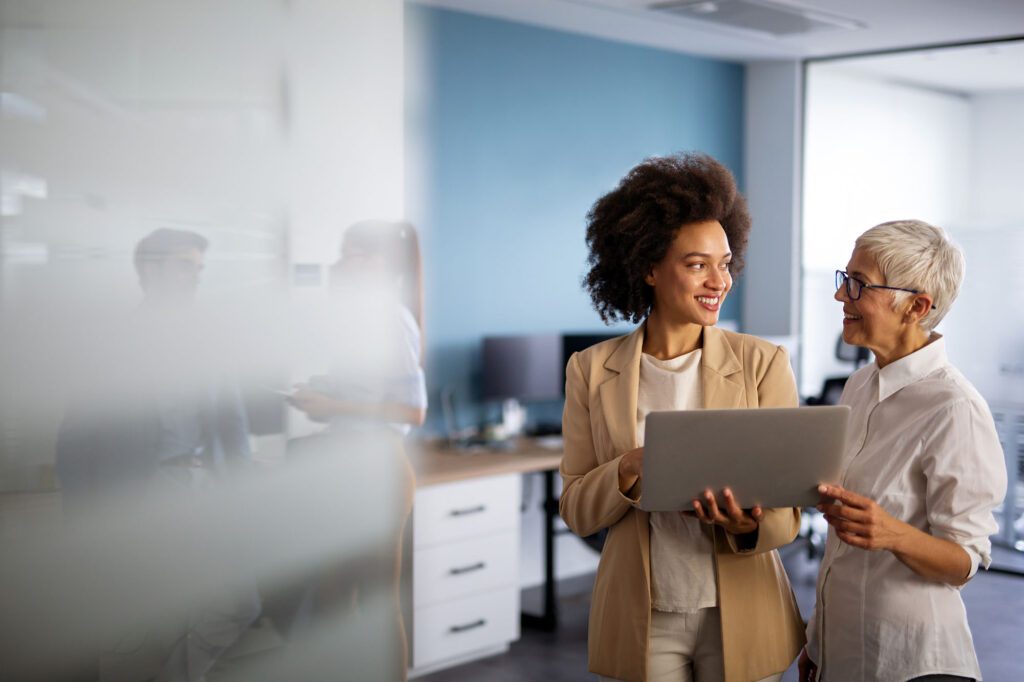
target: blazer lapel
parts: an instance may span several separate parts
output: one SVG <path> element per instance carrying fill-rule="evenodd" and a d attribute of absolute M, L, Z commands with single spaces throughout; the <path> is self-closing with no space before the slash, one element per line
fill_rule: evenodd
<path fill-rule="evenodd" d="M 742 378 L 742 366 L 721 330 L 715 327 L 705 327 L 703 331 L 703 345 L 701 375 L 703 394 L 703 406 L 707 409 L 729 409 L 745 406 L 745 390 Z"/>
<path fill-rule="evenodd" d="M 644 335 L 643 324 L 627 337 L 605 361 L 604 367 L 613 375 L 599 386 L 603 414 L 616 455 L 638 448 L 636 433 L 636 421 L 639 378 L 639 367 Z"/>

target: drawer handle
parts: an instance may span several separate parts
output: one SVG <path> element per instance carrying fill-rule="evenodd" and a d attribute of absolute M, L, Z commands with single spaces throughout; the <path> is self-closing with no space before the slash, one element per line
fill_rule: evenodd
<path fill-rule="evenodd" d="M 448 572 L 452 575 L 460 575 L 483 569 L 486 567 L 485 562 L 479 562 L 474 564 L 462 567 L 451 568 Z"/>
<path fill-rule="evenodd" d="M 483 512 L 487 509 L 485 505 L 478 505 L 478 506 L 461 509 L 455 509 L 450 512 L 450 516 L 456 517 L 479 513 Z"/>
<path fill-rule="evenodd" d="M 449 633 L 457 634 L 484 626 L 486 623 L 486 619 L 480 619 L 469 624 L 451 626 L 449 629 Z"/>

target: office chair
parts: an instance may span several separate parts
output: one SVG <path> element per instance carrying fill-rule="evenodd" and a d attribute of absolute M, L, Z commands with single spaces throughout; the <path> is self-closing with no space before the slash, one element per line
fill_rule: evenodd
<path fill-rule="evenodd" d="M 820 394 L 816 396 L 808 396 L 805 400 L 805 405 L 837 405 L 849 375 L 839 376 L 827 377 L 824 381 Z M 841 333 L 837 340 L 834 353 L 836 358 L 841 361 L 854 363 L 854 371 L 868 362 L 870 358 L 870 352 L 867 348 L 851 345 L 844 342 Z"/>

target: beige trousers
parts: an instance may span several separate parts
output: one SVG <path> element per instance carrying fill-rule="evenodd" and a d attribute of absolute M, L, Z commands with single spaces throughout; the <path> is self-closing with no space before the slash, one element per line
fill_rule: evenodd
<path fill-rule="evenodd" d="M 718 608 L 705 608 L 693 612 L 673 613 L 653 610 L 648 651 L 648 671 L 647 682 L 722 682 L 724 676 L 722 655 L 720 614 Z M 777 674 L 756 682 L 780 682 L 782 675 Z M 600 677 L 600 680 L 612 682 L 612 678 Z"/>

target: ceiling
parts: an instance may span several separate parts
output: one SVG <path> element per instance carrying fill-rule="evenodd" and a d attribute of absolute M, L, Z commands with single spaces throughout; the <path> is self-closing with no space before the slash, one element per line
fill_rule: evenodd
<path fill-rule="evenodd" d="M 1024 36 L 1024 0 L 818 0 L 767 0 L 771 4 L 822 14 L 852 26 L 784 35 L 725 26 L 652 8 L 659 0 L 412 0 L 420 4 L 442 7 L 594 36 L 692 54 L 745 61 L 821 57 Z M 713 0 L 702 3 L 708 16 L 738 0 Z M 752 6 L 762 5 L 766 0 L 746 0 Z M 1024 63 L 1018 62 L 1017 71 L 1024 71 Z"/>
<path fill-rule="evenodd" d="M 1024 40 L 1012 42 L 996 43 L 938 50 L 928 50 L 846 59 L 836 62 L 845 70 L 892 81 L 968 95 L 984 94 L 1024 90 Z"/>

